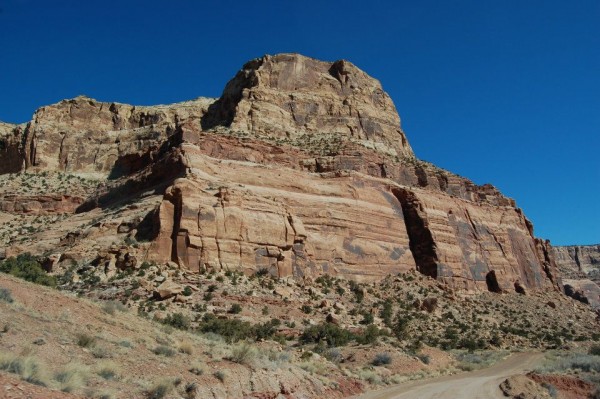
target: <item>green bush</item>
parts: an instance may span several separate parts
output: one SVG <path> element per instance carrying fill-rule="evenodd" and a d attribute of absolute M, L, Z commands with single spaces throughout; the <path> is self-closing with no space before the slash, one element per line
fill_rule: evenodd
<path fill-rule="evenodd" d="M 96 338 L 93 336 L 86 333 L 78 333 L 76 336 L 76 342 L 80 347 L 89 348 L 95 346 L 96 342 Z"/>
<path fill-rule="evenodd" d="M 148 398 L 153 399 L 161 399 L 165 397 L 174 389 L 174 385 L 172 381 L 168 380 L 163 380 L 154 384 L 147 392 Z"/>
<path fill-rule="evenodd" d="M 242 309 L 241 305 L 236 303 L 232 305 L 229 311 L 229 313 L 233 314 L 237 314 L 241 313 Z"/>
<path fill-rule="evenodd" d="M 593 345 L 589 350 L 588 354 L 593 355 L 600 356 L 600 345 Z"/>
<path fill-rule="evenodd" d="M 10 290 L 5 288 L 0 288 L 0 301 L 3 301 L 9 303 L 13 303 L 14 299 L 13 301 L 12 295 Z"/>
<path fill-rule="evenodd" d="M 385 325 L 389 327 L 392 327 L 393 307 L 391 300 L 387 299 L 384 303 L 383 301 L 382 309 L 380 313 L 380 317 L 381 317 Z"/>
<path fill-rule="evenodd" d="M 329 323 L 325 323 L 316 326 L 312 326 L 305 329 L 300 337 L 300 342 L 307 344 L 308 343 L 317 343 L 324 342 L 331 346 L 343 346 L 354 339 L 354 335 L 349 331 L 341 328 L 334 324 Z"/>
<path fill-rule="evenodd" d="M 356 336 L 356 340 L 358 343 L 367 345 L 376 343 L 378 338 L 381 334 L 381 331 L 373 324 L 369 324 L 365 329 L 361 335 Z"/>
<path fill-rule="evenodd" d="M 214 372 L 213 375 L 222 382 L 224 382 L 226 375 L 224 371 L 218 370 Z"/>
<path fill-rule="evenodd" d="M 373 323 L 374 321 L 374 315 L 368 312 L 363 312 L 362 314 L 363 318 L 360 322 L 360 324 L 368 325 Z"/>
<path fill-rule="evenodd" d="M 48 275 L 43 269 L 35 257 L 28 253 L 17 255 L 17 257 L 12 257 L 5 260 L 0 263 L 0 271 L 31 282 L 42 285 L 54 287 L 56 286 L 56 277 Z"/>
<path fill-rule="evenodd" d="M 211 332 L 222 336 L 229 343 L 252 337 L 254 336 L 254 328 L 250 323 L 234 319 L 220 319 L 213 315 L 207 313 L 203 318 L 203 320 L 199 327 L 200 332 L 207 333 Z"/>
<path fill-rule="evenodd" d="M 165 356 L 166 357 L 170 357 L 175 356 L 176 352 L 173 348 L 163 345 L 157 346 L 159 347 L 154 348 L 153 353 L 157 355 Z"/>
<path fill-rule="evenodd" d="M 388 353 L 378 353 L 372 361 L 371 363 L 375 366 L 377 366 L 388 365 L 392 363 L 392 358 L 390 354 Z"/>
<path fill-rule="evenodd" d="M 251 346 L 247 343 L 243 343 L 232 348 L 232 354 L 230 358 L 231 361 L 242 364 L 251 365 L 254 361 L 257 358 L 258 354 L 255 348 Z"/>
<path fill-rule="evenodd" d="M 190 318 L 181 313 L 177 312 L 178 313 L 174 313 L 167 315 L 163 320 L 162 318 L 161 323 L 171 326 L 178 329 L 184 330 L 188 330 L 191 326 L 191 322 Z"/>
<path fill-rule="evenodd" d="M 192 288 L 188 285 L 186 285 L 182 293 L 183 293 L 184 296 L 190 296 L 194 293 L 193 292 Z"/>
<path fill-rule="evenodd" d="M 204 333 L 213 333 L 221 336 L 229 343 L 236 342 L 245 339 L 259 340 L 273 338 L 277 338 L 275 335 L 276 331 L 276 327 L 280 324 L 280 320 L 276 319 L 263 323 L 252 325 L 251 323 L 235 319 L 222 319 L 218 318 L 212 314 L 206 313 L 203 318 L 197 331 Z"/>

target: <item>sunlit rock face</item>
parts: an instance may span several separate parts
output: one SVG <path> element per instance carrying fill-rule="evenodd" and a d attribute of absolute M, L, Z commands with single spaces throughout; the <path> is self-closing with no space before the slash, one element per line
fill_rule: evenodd
<path fill-rule="evenodd" d="M 77 253 L 84 258 L 105 251 L 103 242 L 113 242 L 127 232 L 146 244 L 128 251 L 131 258 L 176 263 L 189 270 L 238 269 L 250 274 L 262 268 L 277 276 L 302 278 L 326 273 L 359 280 L 377 280 L 386 275 L 414 269 L 456 289 L 501 291 L 563 288 L 549 243 L 533 237 L 533 227 L 513 201 L 488 184 L 481 186 L 416 158 L 401 128 L 398 113 L 379 82 L 347 61 L 324 62 L 295 54 L 283 54 L 250 60 L 226 86 L 220 100 L 201 99 L 173 105 L 145 107 L 99 102 L 83 96 L 39 109 L 30 123 L 19 125 L 0 124 L 0 173 L 58 171 L 95 176 L 101 183 L 88 198 L 45 197 L 29 198 L 33 208 L 73 215 L 74 221 L 62 218 L 55 227 L 55 252 Z M 81 232 L 72 231 L 86 215 L 110 211 L 120 219 L 113 224 L 90 222 L 90 228 Z M 12 197 L 0 194 L 5 212 L 28 212 Z M 26 249 L 35 253 L 35 244 Z"/>

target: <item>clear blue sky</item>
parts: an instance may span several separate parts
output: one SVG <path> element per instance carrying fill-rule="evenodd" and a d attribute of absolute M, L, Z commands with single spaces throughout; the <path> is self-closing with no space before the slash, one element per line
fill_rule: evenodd
<path fill-rule="evenodd" d="M 480 183 L 490 182 L 514 199 L 534 223 L 536 236 L 550 239 L 554 244 L 592 244 L 600 241 L 600 0 L 458 1 L 236 1 L 148 0 L 130 1 L 0 0 L 0 121 L 26 122 L 37 107 L 82 94 L 106 101 L 116 101 L 141 105 L 175 102 L 202 96 L 218 97 L 225 84 L 247 60 L 266 54 L 297 52 L 324 60 L 348 59 L 379 80 L 397 105 L 406 132 L 417 156 Z"/>

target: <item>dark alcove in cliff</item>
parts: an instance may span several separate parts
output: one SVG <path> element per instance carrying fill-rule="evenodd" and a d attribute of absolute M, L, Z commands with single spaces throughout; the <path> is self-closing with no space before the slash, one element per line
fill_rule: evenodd
<path fill-rule="evenodd" d="M 435 244 L 431 232 L 428 227 L 428 223 L 422 214 L 422 206 L 414 194 L 409 191 L 398 188 L 393 188 L 392 193 L 401 203 L 404 220 L 409 238 L 409 245 L 415 261 L 418 271 L 425 275 L 435 278 L 438 278 L 438 261 L 435 249 Z"/>

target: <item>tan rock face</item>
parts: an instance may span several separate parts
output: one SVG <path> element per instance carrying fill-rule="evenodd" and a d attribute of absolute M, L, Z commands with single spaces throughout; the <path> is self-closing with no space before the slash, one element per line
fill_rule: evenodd
<path fill-rule="evenodd" d="M 596 282 L 588 279 L 565 279 L 564 282 L 565 293 L 569 296 L 584 303 L 588 304 L 595 309 L 600 309 L 600 288 Z"/>
<path fill-rule="evenodd" d="M 328 273 L 361 280 L 375 280 L 392 273 L 416 269 L 458 289 L 497 291 L 562 287 L 549 243 L 534 238 L 532 225 L 510 199 L 490 185 L 482 186 L 414 158 L 392 102 L 377 81 L 346 61 L 328 63 L 293 54 L 280 54 L 251 61 L 229 82 L 218 102 L 202 99 L 168 106 L 138 107 L 113 103 L 101 103 L 83 96 L 40 109 L 26 126 L 0 125 L 1 151 L 0 173 L 26 169 L 32 170 L 58 170 L 99 176 L 103 183 L 53 232 L 43 233 L 59 246 L 51 252 L 82 253 L 91 244 L 98 255 L 116 240 L 135 237 L 150 244 L 133 256 L 140 262 L 149 259 L 165 263 L 171 261 L 186 269 L 238 269 L 250 273 L 263 268 L 280 277 L 303 277 Z M 25 199 L 0 205 L 7 213 L 26 212 Z M 114 223 L 101 222 L 104 209 L 124 211 Z M 72 231 L 73 226 L 89 226 L 83 231 Z M 11 247 L 10 254 L 24 248 Z M 44 252 L 51 245 L 46 237 Z"/>
<path fill-rule="evenodd" d="M 196 119 L 198 124 L 200 118 L 213 99 L 200 99 L 170 106 L 140 107 L 115 103 L 102 103 L 82 96 L 71 100 L 64 100 L 56 104 L 40 108 L 21 133 L 22 146 L 18 150 L 24 167 L 37 169 L 95 173 L 117 177 L 131 173 L 149 164 L 160 152 L 162 148 L 184 123 Z"/>
<path fill-rule="evenodd" d="M 576 275 L 581 273 L 595 281 L 600 282 L 600 244 L 596 245 L 582 246 L 559 246 L 553 247 L 553 253 L 557 264 L 566 275 Z"/>
<path fill-rule="evenodd" d="M 313 275 L 328 273 L 370 278 L 415 268 L 410 251 L 402 213 L 398 204 L 382 181 L 350 174 L 345 177 L 330 179 L 301 172 L 237 161 L 220 161 L 204 156 L 196 145 L 184 144 L 182 148 L 190 171 L 186 178 L 177 180 L 169 190 L 160 208 L 160 233 L 155 246 L 157 260 L 173 259 L 184 264 L 191 269 L 208 268 L 245 269 L 248 273 L 264 267 L 279 277 Z"/>
<path fill-rule="evenodd" d="M 211 108 L 203 121 L 204 127 L 213 127 L 220 124 L 258 136 L 291 139 L 298 139 L 305 135 L 335 135 L 390 154 L 404 156 L 414 156 L 400 125 L 400 119 L 391 99 L 383 90 L 380 83 L 347 61 L 323 62 L 297 54 L 280 54 L 275 56 L 267 56 L 248 62 L 227 85 L 222 96 Z"/>
<path fill-rule="evenodd" d="M 565 293 L 570 296 L 585 303 L 589 304 L 596 309 L 600 309 L 600 245 L 590 245 L 586 246 L 558 246 L 552 248 L 553 255 L 560 271 L 564 278 L 564 285 Z"/>
<path fill-rule="evenodd" d="M 62 195 L 45 195 L 35 196 L 13 195 L 0 196 L 0 211 L 4 212 L 13 213 L 42 214 L 50 214 L 73 213 L 80 204 L 83 203 L 83 198 L 74 196 Z"/>

